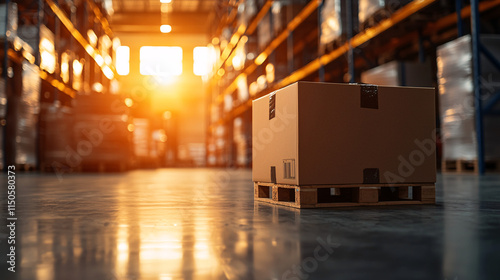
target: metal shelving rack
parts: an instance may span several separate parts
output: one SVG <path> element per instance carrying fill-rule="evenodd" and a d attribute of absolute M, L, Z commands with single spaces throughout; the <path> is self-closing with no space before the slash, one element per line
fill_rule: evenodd
<path fill-rule="evenodd" d="M 399 9 L 376 25 L 354 34 L 351 28 L 347 39 L 335 49 L 322 54 L 318 51 L 315 58 L 297 67 L 293 67 L 297 54 L 292 50 L 298 48 L 303 38 L 299 39 L 295 35 L 297 28 L 309 28 L 311 34 L 317 33 L 316 40 L 320 37 L 319 23 L 323 1 L 313 0 L 303 4 L 300 11 L 294 15 L 293 19 L 289 19 L 285 29 L 276 35 L 253 59 L 246 61 L 244 68 L 239 71 L 229 68 L 226 62 L 241 39 L 247 35 L 249 43 L 257 26 L 277 1 L 265 1 L 248 26 L 235 24 L 233 10 L 229 9 L 226 13 L 233 15 L 233 21 L 224 21 L 226 27 L 235 30 L 227 47 L 223 49 L 207 85 L 209 104 L 208 112 L 219 111 L 215 119 L 209 113 L 207 144 L 208 157 L 215 157 L 215 161 L 206 160 L 216 166 L 235 166 L 232 138 L 232 124 L 235 118 L 250 113 L 252 100 L 278 89 L 300 80 L 335 82 L 359 82 L 359 73 L 378 64 L 377 58 L 382 54 L 393 53 L 392 57 L 418 57 L 422 60 L 427 53 L 434 52 L 437 46 L 461 36 L 465 32 L 461 21 L 470 17 L 473 37 L 474 69 L 479 69 L 479 51 L 488 57 L 487 50 L 481 47 L 479 40 L 479 14 L 500 8 L 500 1 L 495 0 L 489 1 L 471 0 L 470 5 L 463 5 L 463 1 L 459 0 L 444 7 L 442 1 L 432 0 L 413 1 Z M 225 112 L 222 108 L 226 98 L 235 96 L 238 89 L 238 81 L 243 77 L 247 78 L 258 73 L 263 73 L 263 67 L 272 60 L 276 60 L 276 52 L 287 52 L 287 75 L 270 83 L 245 101 L 235 103 L 230 110 Z M 482 110 L 477 110 L 477 128 L 480 173 L 484 173 L 484 163 L 482 137 Z M 476 106 L 481 109 L 479 79 L 475 79 Z M 224 140 L 223 147 L 214 148 L 215 142 Z M 213 36 L 218 37 L 223 27 L 219 26 Z M 352 8 L 352 0 L 347 0 L 348 6 Z M 216 133 L 221 127 L 224 133 Z M 309 43 L 319 47 L 318 42 Z M 473 73 L 477 78 L 480 73 Z M 317 24 L 309 24 L 314 20 Z M 246 81 L 248 89 L 250 81 Z M 495 65 L 500 66 L 497 61 Z"/>
<path fill-rule="evenodd" d="M 93 69 L 97 74 L 92 78 L 82 81 L 87 84 L 82 89 L 88 91 L 93 81 L 108 81 L 113 79 L 118 76 L 113 64 L 109 64 L 102 61 L 103 57 L 97 48 L 91 45 L 84 35 L 89 30 L 93 30 L 99 39 L 102 35 L 108 35 L 111 40 L 114 36 L 110 28 L 107 20 L 102 11 L 103 8 L 98 6 L 92 0 L 80 1 L 79 6 L 69 5 L 66 1 L 63 6 L 59 0 L 39 0 L 39 12 L 45 15 L 44 6 L 53 14 L 53 18 L 57 27 L 61 24 L 65 27 L 66 31 L 71 35 L 71 43 L 75 42 L 78 44 L 72 44 L 73 51 L 81 56 L 85 55 L 85 59 L 86 63 L 83 69 Z M 83 14 L 83 20 L 77 22 L 78 15 Z M 102 91 L 109 91 L 109 83 L 105 83 L 108 87 Z M 69 86 L 70 90 L 77 91 Z M 56 55 L 60 56 L 61 52 Z M 62 82 L 59 80 L 59 84 Z"/>
<path fill-rule="evenodd" d="M 480 28 L 480 5 L 479 0 L 471 0 L 471 27 L 472 47 L 472 51 L 474 91 L 476 126 L 478 161 L 479 174 L 484 174 L 485 170 L 484 134 L 483 119 L 483 115 L 488 113 L 500 99 L 500 91 L 495 91 L 494 96 L 484 109 L 482 105 L 481 73 L 481 54 L 483 54 L 497 69 L 500 73 L 500 63 L 488 49 L 481 43 L 480 36 L 481 33 Z M 461 22 L 459 22 L 459 31 L 461 28 Z M 462 2 L 457 0 L 457 3 Z"/>
<path fill-rule="evenodd" d="M 92 85 L 97 82 L 103 85 L 101 92 L 105 93 L 110 91 L 111 81 L 118 78 L 114 64 L 105 58 L 96 47 L 90 43 L 86 36 L 88 30 L 93 30 L 98 39 L 105 34 L 112 40 L 114 35 L 109 26 L 101 1 L 86 0 L 76 1 L 48 0 L 37 0 L 21 1 L 5 0 L 4 4 L 15 3 L 19 6 L 19 27 L 22 28 L 26 25 L 35 30 L 35 34 L 31 34 L 35 40 L 31 47 L 19 36 L 15 36 L 15 39 L 5 41 L 3 45 L 4 55 L 3 68 L 7 69 L 10 60 L 17 63 L 27 62 L 40 68 L 41 61 L 40 52 L 41 28 L 44 24 L 54 35 L 53 45 L 55 49 L 56 67 L 53 73 L 40 69 L 39 74 L 42 81 L 40 96 L 40 103 L 42 110 L 39 116 L 43 113 L 43 106 L 55 105 L 71 107 L 73 99 L 79 94 L 90 94 L 94 92 Z M 61 76 L 61 55 L 66 52 L 71 54 L 69 63 L 75 59 L 83 62 L 83 72 L 81 76 L 81 87 L 77 88 L 73 86 L 74 73 L 70 64 L 68 72 L 69 78 L 64 82 Z M 38 165 L 40 165 L 40 154 L 43 150 L 38 153 Z M 3 76 L 7 79 L 7 71 L 3 71 Z M 4 166 L 9 163 L 5 162 Z"/>

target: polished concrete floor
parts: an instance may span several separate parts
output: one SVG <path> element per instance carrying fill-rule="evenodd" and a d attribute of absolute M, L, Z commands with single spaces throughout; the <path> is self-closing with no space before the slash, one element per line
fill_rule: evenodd
<path fill-rule="evenodd" d="M 480 177 L 465 175 L 445 175 L 438 178 L 436 206 L 397 206 L 377 208 L 319 209 L 298 210 L 254 202 L 250 170 L 182 169 L 161 169 L 115 174 L 65 174 L 59 179 L 52 174 L 17 174 L 16 217 L 16 273 L 6 271 L 6 241 L 9 233 L 6 226 L 6 176 L 0 174 L 2 206 L 0 279 L 83 279 L 87 280 L 150 279 L 164 280 L 171 279 L 388 279 L 500 279 L 500 174 Z"/>

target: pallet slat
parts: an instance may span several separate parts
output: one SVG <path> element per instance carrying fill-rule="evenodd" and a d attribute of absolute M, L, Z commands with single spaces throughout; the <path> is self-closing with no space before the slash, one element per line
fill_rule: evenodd
<path fill-rule="evenodd" d="M 442 160 L 441 164 L 442 172 L 445 173 L 454 173 L 467 174 L 465 173 L 474 174 L 479 174 L 478 161 L 476 160 L 463 160 L 459 159 L 457 160 Z M 495 172 L 500 172 L 500 160 L 496 161 L 492 160 L 485 161 L 486 167 L 486 171 Z"/>
<path fill-rule="evenodd" d="M 254 182 L 254 196 L 255 200 L 275 204 L 297 208 L 349 207 L 354 206 L 364 206 L 401 205 L 430 204 L 435 204 L 435 183 L 403 184 L 391 185 L 377 184 L 369 185 L 365 184 L 355 185 L 321 185 L 299 186 L 258 182 Z"/>
<path fill-rule="evenodd" d="M 24 171 L 26 172 L 30 171 L 34 171 L 36 170 L 36 166 L 32 164 L 16 164 L 16 170 L 20 171 Z"/>

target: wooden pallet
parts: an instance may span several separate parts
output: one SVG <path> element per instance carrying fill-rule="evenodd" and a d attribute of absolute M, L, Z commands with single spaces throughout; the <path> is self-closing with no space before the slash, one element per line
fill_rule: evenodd
<path fill-rule="evenodd" d="M 479 174 L 478 160 L 442 160 L 441 165 L 441 169 L 443 173 L 458 173 L 465 174 L 463 173 L 475 174 Z M 485 162 L 486 171 L 493 172 L 500 172 L 500 161 L 489 160 Z"/>
<path fill-rule="evenodd" d="M 18 171 L 26 172 L 30 171 L 34 171 L 36 170 L 36 166 L 32 164 L 15 164 L 15 170 Z"/>
<path fill-rule="evenodd" d="M 40 171 L 44 173 L 65 173 L 82 172 L 81 167 L 80 165 L 72 167 L 65 164 L 65 159 L 60 159 L 56 160 L 48 160 L 40 163 Z"/>
<path fill-rule="evenodd" d="M 310 208 L 364 206 L 403 205 L 435 204 L 435 187 L 434 183 L 417 184 L 395 184 L 391 185 L 381 184 L 337 185 L 320 185 L 300 186 L 258 182 L 254 182 L 254 200 L 297 208 Z"/>

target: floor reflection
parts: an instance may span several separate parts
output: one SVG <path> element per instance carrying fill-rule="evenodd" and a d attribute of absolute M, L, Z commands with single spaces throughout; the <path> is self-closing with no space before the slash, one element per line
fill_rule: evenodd
<path fill-rule="evenodd" d="M 130 192 L 130 186 L 125 186 L 117 198 L 120 211 L 118 219 L 122 223 L 118 226 L 117 237 L 117 253 L 116 272 L 119 277 L 133 277 L 143 279 L 211 279 L 217 274 L 219 263 L 212 250 L 214 246 L 211 237 L 216 229 L 209 222 L 211 213 L 206 211 L 200 211 L 195 204 L 194 197 L 188 192 L 196 192 L 203 188 L 205 184 L 211 180 L 210 173 L 193 178 L 194 182 L 190 181 L 191 185 L 187 187 L 180 185 L 175 188 L 169 188 L 157 183 L 171 180 L 182 181 L 184 176 L 172 179 L 164 178 L 159 174 L 152 178 L 153 182 L 147 185 L 147 190 L 136 189 Z M 175 203 L 182 200 L 182 204 Z"/>
<path fill-rule="evenodd" d="M 480 239 L 480 181 L 477 176 L 463 175 L 456 176 L 444 176 L 442 179 L 443 183 L 444 217 L 444 255 L 443 272 L 446 279 L 481 279 L 479 266 L 480 252 L 481 247 L 479 243 Z"/>
<path fill-rule="evenodd" d="M 293 279 L 297 277 L 292 274 L 288 277 L 284 274 L 293 267 L 291 265 L 299 265 L 304 257 L 301 254 L 301 241 L 299 227 L 300 229 L 300 210 L 279 206 L 273 206 L 260 202 L 256 202 L 254 206 L 254 226 L 257 233 L 253 235 L 253 249 L 254 247 L 253 266 L 255 271 L 261 278 L 256 279 Z M 265 226 L 270 219 L 275 226 Z M 277 262 L 275 261 L 286 258 L 287 261 Z M 282 232 L 281 227 L 288 230 Z M 272 269 L 268 264 L 273 263 Z"/>
<path fill-rule="evenodd" d="M 367 279 L 485 279 L 498 274 L 500 223 L 500 191 L 495 184 L 500 177 L 477 179 L 478 177 L 442 176 L 438 185 L 438 202 L 437 206 L 394 207 L 298 210 L 254 201 L 250 174 L 249 170 L 168 169 L 152 171 L 136 171 L 124 174 L 106 174 L 66 175 L 61 182 L 47 174 L 21 175 L 17 184 L 24 187 L 18 198 L 19 225 L 17 239 L 18 243 L 19 269 L 15 279 L 97 280 L 250 279 Z M 1 280 L 8 279 L 4 269 L 0 274 Z M 5 244 L 5 235 L 0 235 L 1 244 Z"/>

